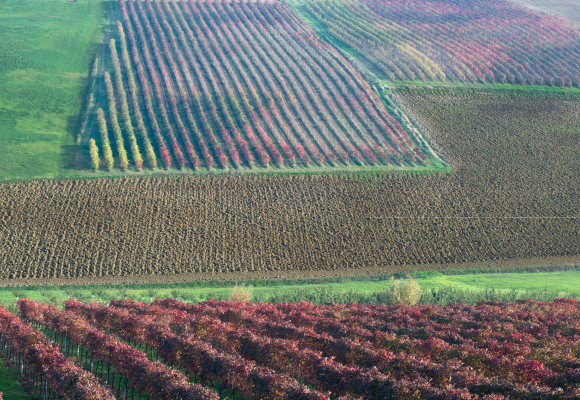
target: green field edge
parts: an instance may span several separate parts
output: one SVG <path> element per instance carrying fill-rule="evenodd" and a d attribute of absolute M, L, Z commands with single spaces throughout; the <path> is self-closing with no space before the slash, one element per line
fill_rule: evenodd
<path fill-rule="evenodd" d="M 372 293 L 386 290 L 390 285 L 391 279 L 415 278 L 424 291 L 454 288 L 465 291 L 505 290 L 520 294 L 532 291 L 547 291 L 556 292 L 576 298 L 580 296 L 580 263 L 555 266 L 526 266 L 478 269 L 434 271 L 417 271 L 365 276 L 313 278 L 270 280 L 204 281 L 173 283 L 69 285 L 57 286 L 10 286 L 0 287 L 0 303 L 9 304 L 21 298 L 26 298 L 56 304 L 71 297 L 87 301 L 107 301 L 112 298 L 127 298 L 149 302 L 156 298 L 179 298 L 185 301 L 195 302 L 215 298 L 225 300 L 234 286 L 252 286 L 257 299 L 268 299 L 279 292 L 298 291 L 349 291 L 359 293 Z"/>
<path fill-rule="evenodd" d="M 426 166 L 403 167 L 395 166 L 355 166 L 339 168 L 335 167 L 324 168 L 320 167 L 296 168 L 267 168 L 216 170 L 164 169 L 143 169 L 142 171 L 128 170 L 124 172 L 119 170 L 109 172 L 101 171 L 97 172 L 87 171 L 78 171 L 61 177 L 17 178 L 5 178 L 0 184 L 10 184 L 33 181 L 57 181 L 83 179 L 120 178 L 172 177 L 177 178 L 187 176 L 199 177 L 210 176 L 223 176 L 234 175 L 257 176 L 288 175 L 334 175 L 338 176 L 363 175 L 375 176 L 379 174 L 398 173 L 451 173 L 451 168 L 446 162 L 438 159 L 430 159 L 430 164 Z"/>

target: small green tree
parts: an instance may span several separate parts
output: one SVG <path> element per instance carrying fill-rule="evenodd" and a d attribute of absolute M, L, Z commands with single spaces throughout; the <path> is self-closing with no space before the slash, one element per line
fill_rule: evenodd
<path fill-rule="evenodd" d="M 90 148 L 91 166 L 96 172 L 98 170 L 100 165 L 100 161 L 98 152 L 98 148 L 96 144 L 94 139 L 90 139 L 89 144 Z"/>
<path fill-rule="evenodd" d="M 124 169 L 128 168 L 128 162 L 127 153 L 124 146 L 124 143 L 121 129 L 118 123 L 117 112 L 117 108 L 115 98 L 115 94 L 113 86 L 110 75 L 107 70 L 104 74 L 106 89 L 107 87 L 107 95 L 109 106 L 109 117 L 115 140 L 117 146 L 117 150 L 119 158 L 119 163 L 121 168 Z"/>

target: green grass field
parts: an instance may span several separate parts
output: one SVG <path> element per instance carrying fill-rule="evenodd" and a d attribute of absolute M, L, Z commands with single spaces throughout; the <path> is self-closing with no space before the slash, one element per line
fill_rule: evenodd
<path fill-rule="evenodd" d="M 32 395 L 24 391 L 19 379 L 20 377 L 19 371 L 15 368 L 8 368 L 5 360 L 0 359 L 0 391 L 4 400 L 36 400 L 41 398 L 38 396 Z"/>
<path fill-rule="evenodd" d="M 580 292 L 580 271 L 561 271 L 557 272 L 519 273 L 480 274 L 472 275 L 439 276 L 426 279 L 420 285 L 427 289 L 443 287 L 448 285 L 464 289 L 477 290 L 488 287 L 492 287 L 496 289 L 507 290 L 515 289 L 520 291 L 533 290 L 541 290 L 546 288 L 549 290 L 557 290 L 563 292 Z"/>
<path fill-rule="evenodd" d="M 266 300 L 281 292 L 330 290 L 335 291 L 354 291 L 362 294 L 386 290 L 390 284 L 389 276 L 376 276 L 374 277 L 330 278 L 319 278 L 295 280 L 271 281 L 231 282 L 224 281 L 169 284 L 96 285 L 90 286 L 36 287 L 0 288 L 0 302 L 14 302 L 19 296 L 41 301 L 64 300 L 71 296 L 87 300 L 93 300 L 128 297 L 137 300 L 151 301 L 151 297 L 172 298 L 176 297 L 189 301 L 195 301 L 212 298 L 227 299 L 233 285 L 240 284 L 253 285 L 255 297 Z M 514 268 L 513 272 L 491 273 L 479 273 L 479 271 L 458 271 L 449 275 L 432 271 L 415 273 L 418 278 L 418 282 L 425 291 L 447 287 L 471 291 L 480 291 L 492 288 L 496 290 L 508 291 L 514 290 L 521 294 L 527 291 L 557 291 L 564 295 L 574 293 L 580 294 L 580 270 L 573 269 L 565 271 L 543 272 L 528 272 Z"/>
<path fill-rule="evenodd" d="M 74 174 L 76 153 L 75 138 L 80 125 L 79 116 L 88 80 L 89 69 L 96 54 L 111 3 L 98 0 L 79 0 L 75 2 L 64 0 L 33 0 L 11 1 L 0 1 L 0 179 L 47 177 L 61 177 Z"/>

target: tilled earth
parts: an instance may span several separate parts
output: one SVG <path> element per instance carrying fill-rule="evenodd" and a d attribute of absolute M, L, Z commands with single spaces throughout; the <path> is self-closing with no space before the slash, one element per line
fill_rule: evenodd
<path fill-rule="evenodd" d="M 580 262 L 580 219 L 364 219 L 373 216 L 580 216 L 580 101 L 576 99 L 414 90 L 398 93 L 398 99 L 407 110 L 413 110 L 415 122 L 426 127 L 439 150 L 453 164 L 453 174 L 413 174 L 405 173 L 321 175 L 228 175 L 204 177 L 165 177 L 26 182 L 0 185 L 0 282 L 4 284 L 173 281 L 177 280 L 265 278 L 380 273 L 420 268 L 431 269 L 454 268 L 471 265 Z"/>
<path fill-rule="evenodd" d="M 513 2 L 527 6 L 533 9 L 558 15 L 563 17 L 580 26 L 580 3 L 576 0 L 512 0 Z"/>

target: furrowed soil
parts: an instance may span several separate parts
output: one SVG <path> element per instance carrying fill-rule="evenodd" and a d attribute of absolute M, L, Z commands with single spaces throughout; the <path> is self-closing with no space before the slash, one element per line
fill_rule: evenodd
<path fill-rule="evenodd" d="M 169 282 L 203 279 L 243 279 L 372 274 L 421 269 L 450 269 L 494 265 L 549 265 L 580 262 L 580 219 L 365 219 L 372 216 L 510 216 L 529 217 L 580 216 L 580 99 L 569 97 L 530 97 L 511 94 L 466 93 L 458 91 L 404 90 L 395 95 L 399 103 L 430 136 L 433 143 L 454 168 L 452 174 L 421 174 L 397 173 L 305 175 L 226 175 L 203 177 L 163 177 L 26 182 L 0 185 L 0 283 L 6 285 L 132 282 Z"/>
<path fill-rule="evenodd" d="M 577 25 L 580 25 L 580 3 L 576 0 L 512 0 L 512 2 L 527 6 L 532 9 L 549 13 L 561 16 L 567 19 L 571 22 Z"/>

